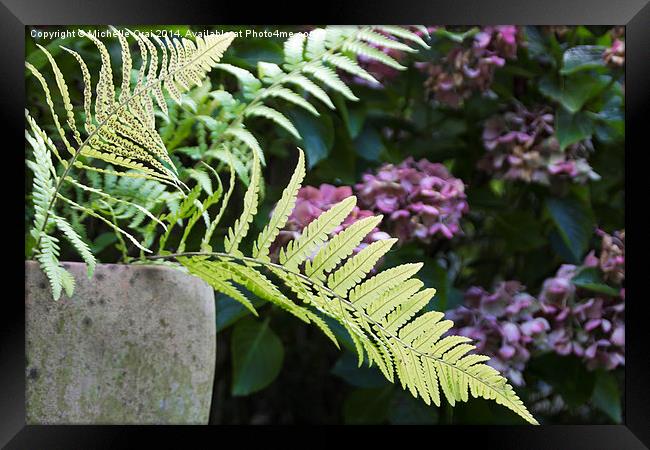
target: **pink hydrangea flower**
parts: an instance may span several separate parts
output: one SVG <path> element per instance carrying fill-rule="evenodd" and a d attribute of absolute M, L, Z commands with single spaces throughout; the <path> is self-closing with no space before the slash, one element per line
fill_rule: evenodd
<path fill-rule="evenodd" d="M 441 103 L 454 108 L 460 107 L 475 92 L 485 92 L 490 88 L 496 68 L 503 66 L 507 60 L 516 58 L 519 32 L 516 26 L 508 25 L 483 27 L 473 38 L 470 45 L 460 45 L 455 47 L 439 62 L 421 63 L 417 66 L 429 76 L 424 85 L 429 97 Z"/>
<path fill-rule="evenodd" d="M 538 107 L 530 110 L 517 103 L 514 109 L 488 119 L 485 123 L 482 137 L 484 148 L 488 151 L 478 164 L 480 169 L 493 174 L 500 178 L 511 180 L 521 180 L 529 183 L 550 184 L 552 180 L 565 179 L 580 183 L 601 178 L 593 171 L 586 158 L 593 149 L 591 141 L 586 140 L 573 144 L 562 151 L 556 136 L 554 126 L 554 114 L 546 107 Z"/>
<path fill-rule="evenodd" d="M 347 186 L 336 187 L 329 184 L 323 184 L 319 187 L 305 186 L 300 189 L 297 196 L 296 204 L 284 228 L 279 234 L 271 249 L 272 258 L 276 259 L 280 248 L 284 247 L 288 242 L 301 236 L 302 232 L 309 224 L 332 206 L 353 195 L 351 187 Z M 331 233 L 334 235 L 361 219 L 374 215 L 372 211 L 361 209 L 357 205 L 341 224 Z M 388 234 L 375 228 L 354 251 L 358 252 L 369 244 L 376 241 L 391 238 Z"/>
<path fill-rule="evenodd" d="M 534 316 L 540 306 L 536 299 L 524 292 L 524 286 L 516 281 L 507 281 L 499 284 L 492 294 L 479 287 L 471 287 L 466 291 L 464 305 L 447 312 L 447 317 L 454 321 L 454 328 L 448 332 L 463 335 L 475 340 L 477 352 L 491 357 L 489 364 L 517 385 L 524 385 L 523 372 L 533 350 L 539 341 L 544 340 L 546 331 L 550 328 L 546 318 Z"/>
<path fill-rule="evenodd" d="M 425 159 L 416 162 L 413 158 L 408 158 L 398 165 L 384 164 L 374 173 L 365 173 L 360 184 L 355 185 L 355 190 L 362 206 L 374 212 L 383 214 L 386 228 L 390 234 L 398 238 L 403 243 L 414 240 L 422 241 L 428 243 L 439 237 L 449 239 L 462 233 L 459 220 L 468 210 L 463 181 L 452 176 L 442 164 L 429 162 Z"/>
<path fill-rule="evenodd" d="M 616 232 L 612 235 L 599 231 L 602 238 L 600 257 L 596 257 L 593 251 L 588 254 L 582 266 L 562 265 L 555 276 L 545 281 L 539 296 L 541 304 L 541 314 L 552 325 L 544 349 L 550 349 L 561 355 L 574 355 L 583 359 L 589 369 L 600 367 L 610 370 L 625 364 L 625 331 L 624 324 L 625 302 L 623 283 L 624 279 L 624 231 Z M 618 295 L 609 295 L 576 287 L 571 280 L 580 270 L 591 267 L 597 268 L 603 279 L 621 287 Z"/>
<path fill-rule="evenodd" d="M 625 65 L 625 41 L 617 38 L 613 41 L 611 46 L 604 51 L 603 55 L 603 59 L 606 64 L 610 67 L 615 68 L 619 68 Z"/>

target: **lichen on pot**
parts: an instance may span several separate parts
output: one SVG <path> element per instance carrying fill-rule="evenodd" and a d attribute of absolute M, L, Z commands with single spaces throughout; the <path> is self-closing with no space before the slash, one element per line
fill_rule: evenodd
<path fill-rule="evenodd" d="M 212 288 L 199 279 L 169 267 L 107 264 L 98 265 L 92 278 L 88 280 L 85 263 L 63 263 L 74 276 L 76 282 L 75 295 L 54 301 L 46 278 L 36 262 L 25 263 L 26 339 L 26 420 L 30 424 L 204 424 L 208 422 L 215 366 L 216 341 L 214 295 Z"/>

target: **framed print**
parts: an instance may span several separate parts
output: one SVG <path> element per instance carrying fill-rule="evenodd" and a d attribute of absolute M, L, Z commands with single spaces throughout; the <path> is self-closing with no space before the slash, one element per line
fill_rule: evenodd
<path fill-rule="evenodd" d="M 649 444 L 646 334 L 641 296 L 644 242 L 640 211 L 632 218 L 633 197 L 643 195 L 643 125 L 647 115 L 650 6 L 639 0 L 618 5 L 602 2 L 462 2 L 322 6 L 319 15 L 292 17 L 293 4 L 272 5 L 263 19 L 233 5 L 126 2 L 2 2 L 5 134 L 19 140 L 6 148 L 5 193 L 5 241 L 24 261 L 8 256 L 6 286 L 16 286 L 19 295 L 8 295 L 3 315 L 0 441 L 8 448 L 131 448 L 139 441 L 176 447 L 229 432 L 257 444 L 256 433 L 294 432 L 313 425 L 335 426 L 372 437 L 395 432 L 427 433 L 435 446 L 440 436 L 491 448 L 641 449 Z M 631 254 L 635 271 L 625 276 Z"/>

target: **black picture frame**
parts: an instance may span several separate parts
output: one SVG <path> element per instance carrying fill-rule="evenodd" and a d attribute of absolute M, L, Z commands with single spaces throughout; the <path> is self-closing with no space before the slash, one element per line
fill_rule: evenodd
<path fill-rule="evenodd" d="M 644 201 L 643 154 L 647 149 L 645 128 L 650 116 L 650 4 L 647 0 L 553 0 L 537 1 L 505 0 L 493 1 L 463 0 L 407 1 L 327 1 L 309 11 L 310 5 L 278 1 L 255 7 L 251 4 L 197 0 L 191 3 L 171 0 L 145 1 L 103 0 L 68 1 L 54 0 L 0 0 L 0 36 L 2 59 L 2 119 L 5 148 L 2 183 L 4 191 L 3 237 L 22 235 L 24 204 L 15 187 L 22 181 L 24 162 L 19 148 L 24 148 L 24 34 L 26 25 L 100 24 L 241 23 L 247 22 L 288 23 L 402 23 L 481 24 L 626 25 L 626 127 L 625 176 L 626 203 L 625 214 L 628 243 L 627 259 L 633 261 L 626 277 L 627 308 L 626 321 L 627 351 L 626 359 L 624 424 L 615 426 L 545 426 L 539 427 L 443 426 L 434 429 L 412 428 L 413 432 L 446 441 L 500 449 L 634 449 L 650 447 L 650 360 L 647 353 L 650 343 L 642 291 L 644 267 L 638 262 L 647 248 L 647 233 L 643 232 L 642 205 L 635 209 L 637 223 L 632 222 L 632 196 Z M 164 447 L 187 448 L 192 440 L 200 438 L 212 446 L 223 442 L 223 432 L 233 430 L 223 427 L 26 426 L 25 421 L 25 341 L 24 307 L 20 298 L 24 276 L 23 264 L 18 262 L 23 254 L 23 243 L 15 237 L 4 243 L 3 302 L 0 311 L 0 444 L 9 449 L 82 448 L 127 448 L 136 446 L 136 440 Z M 234 430 L 239 445 L 253 444 L 264 445 L 257 433 L 278 436 L 268 428 Z M 420 441 L 419 437 L 404 439 L 404 430 L 395 428 L 373 428 L 374 438 L 394 433 L 411 446 Z M 308 434 L 322 443 L 343 444 L 341 434 L 317 430 Z M 290 430 L 291 443 L 310 443 Z M 370 430 L 360 430 L 366 439 Z M 17 142 L 8 144 L 9 135 Z M 257 17 L 251 18 L 253 8 Z"/>

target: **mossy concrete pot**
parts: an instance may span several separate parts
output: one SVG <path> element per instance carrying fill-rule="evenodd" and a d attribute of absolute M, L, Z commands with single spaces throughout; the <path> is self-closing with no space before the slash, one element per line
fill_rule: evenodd
<path fill-rule="evenodd" d="M 92 278 L 88 280 L 85 263 L 63 263 L 76 279 L 76 287 L 72 299 L 64 295 L 57 301 L 53 300 L 47 279 L 35 262 L 26 262 L 25 296 L 26 304 L 26 420 L 28 424 L 208 424 L 215 364 L 215 310 L 213 290 L 201 280 L 169 267 L 104 264 L 98 265 Z"/>

